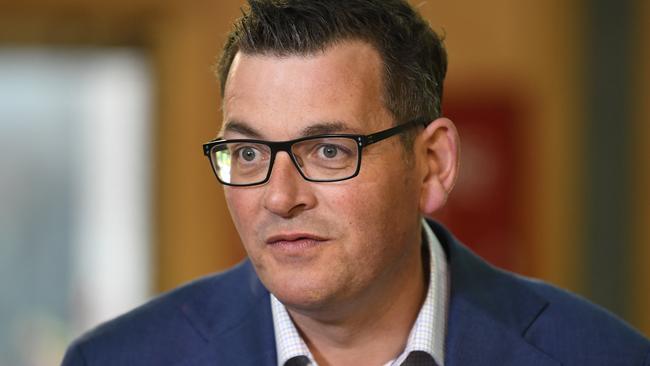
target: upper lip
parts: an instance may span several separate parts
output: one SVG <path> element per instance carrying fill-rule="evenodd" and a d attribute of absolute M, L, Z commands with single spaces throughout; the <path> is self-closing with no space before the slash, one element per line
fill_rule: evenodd
<path fill-rule="evenodd" d="M 303 239 L 321 241 L 327 240 L 327 239 L 317 235 L 309 233 L 295 232 L 291 233 L 285 233 L 273 235 L 267 238 L 266 241 L 267 244 L 272 244 L 279 241 L 293 241 Z"/>

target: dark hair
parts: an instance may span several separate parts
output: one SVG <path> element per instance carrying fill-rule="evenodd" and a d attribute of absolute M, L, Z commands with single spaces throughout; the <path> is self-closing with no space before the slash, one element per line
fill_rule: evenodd
<path fill-rule="evenodd" d="M 240 51 L 246 54 L 267 54 L 280 56 L 293 55 L 308 55 L 325 50 L 335 43 L 350 40 L 366 41 L 376 49 L 382 58 L 384 69 L 383 81 L 386 106 L 399 124 L 420 117 L 435 119 L 441 115 L 441 101 L 447 65 L 447 56 L 441 39 L 428 24 L 406 1 L 396 0 L 249 0 L 249 8 L 236 22 L 228 37 L 217 66 L 222 96 L 234 56 Z"/>

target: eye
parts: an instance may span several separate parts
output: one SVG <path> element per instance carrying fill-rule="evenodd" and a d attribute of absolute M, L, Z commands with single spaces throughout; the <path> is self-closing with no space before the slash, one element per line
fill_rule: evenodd
<path fill-rule="evenodd" d="M 260 152 L 256 147 L 250 146 L 242 146 L 237 148 L 234 152 L 234 156 L 239 160 L 247 162 L 253 162 L 259 159 L 258 154 L 259 156 Z"/>
<path fill-rule="evenodd" d="M 339 149 L 337 146 L 329 144 L 330 145 L 324 145 L 319 148 L 319 151 L 322 156 L 329 159 L 335 158 L 338 154 L 339 153 Z"/>
<path fill-rule="evenodd" d="M 256 154 L 255 150 L 249 147 L 248 147 L 241 150 L 240 151 L 241 156 L 244 160 L 249 161 L 255 160 Z"/>

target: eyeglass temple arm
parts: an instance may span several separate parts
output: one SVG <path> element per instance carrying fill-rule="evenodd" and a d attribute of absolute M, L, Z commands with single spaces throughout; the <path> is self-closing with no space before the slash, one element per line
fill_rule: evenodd
<path fill-rule="evenodd" d="M 210 155 L 210 151 L 214 143 L 223 141 L 225 140 L 221 137 L 218 137 L 214 139 L 207 142 L 202 145 L 204 155 L 209 157 Z"/>
<path fill-rule="evenodd" d="M 369 145 L 375 143 L 392 136 L 402 132 L 412 127 L 419 125 L 426 127 L 431 120 L 431 118 L 423 117 L 418 118 L 386 130 L 365 136 L 364 145 Z"/>

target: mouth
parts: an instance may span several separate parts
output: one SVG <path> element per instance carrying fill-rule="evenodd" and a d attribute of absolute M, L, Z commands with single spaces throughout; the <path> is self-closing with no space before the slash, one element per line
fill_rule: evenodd
<path fill-rule="evenodd" d="M 265 241 L 268 246 L 274 249 L 280 250 L 288 254 L 299 254 L 308 249 L 317 247 L 327 242 L 328 239 L 320 236 L 308 233 L 299 233 L 285 233 L 271 236 Z"/>

